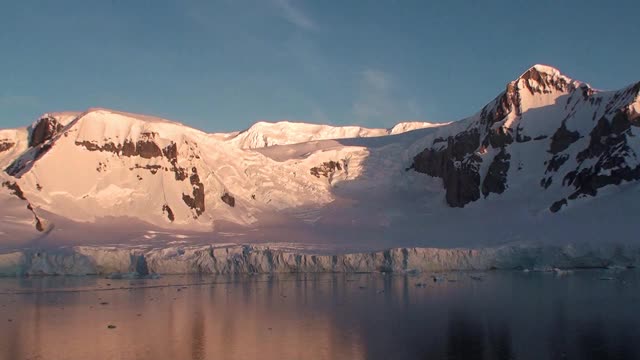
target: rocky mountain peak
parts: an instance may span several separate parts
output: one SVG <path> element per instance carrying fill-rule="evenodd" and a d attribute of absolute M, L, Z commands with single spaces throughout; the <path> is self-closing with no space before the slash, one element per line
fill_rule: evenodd
<path fill-rule="evenodd" d="M 530 68 L 512 82 L 512 86 L 518 89 L 527 89 L 532 95 L 539 94 L 547 94 L 555 91 L 566 92 L 575 89 L 580 83 L 575 81 L 568 77 L 560 73 L 558 69 L 546 65 L 536 64 Z"/>
<path fill-rule="evenodd" d="M 51 139 L 56 135 L 62 131 L 63 125 L 57 121 L 53 115 L 45 114 L 34 122 L 31 127 L 31 131 L 29 139 L 29 146 L 34 147 L 38 146 Z"/>

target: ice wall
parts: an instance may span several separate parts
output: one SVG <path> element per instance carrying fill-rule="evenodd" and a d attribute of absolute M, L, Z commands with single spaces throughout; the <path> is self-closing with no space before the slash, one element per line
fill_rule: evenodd
<path fill-rule="evenodd" d="M 514 245 L 492 248 L 474 249 L 402 248 L 366 253 L 327 255 L 318 255 L 254 246 L 238 246 L 221 247 L 201 246 L 152 249 L 83 246 L 43 250 L 25 250 L 0 255 L 0 275 L 6 276 L 37 275 L 80 275 L 130 273 L 142 275 L 155 274 L 187 274 L 191 273 L 214 274 L 282 273 L 301 272 L 391 272 L 514 269 L 588 268 L 614 266 L 632 267 L 640 265 L 640 248 L 627 245 L 615 245 L 599 246 L 591 245 L 571 246 Z"/>

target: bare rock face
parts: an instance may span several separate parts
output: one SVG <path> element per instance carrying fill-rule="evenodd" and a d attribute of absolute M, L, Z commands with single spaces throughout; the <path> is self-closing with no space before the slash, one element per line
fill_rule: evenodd
<path fill-rule="evenodd" d="M 31 159 L 26 159 L 16 158 L 5 170 L 9 175 L 19 177 L 21 173 L 29 168 L 30 164 L 39 159 L 52 148 L 52 143 L 48 141 L 52 139 L 62 131 L 64 127 L 52 116 L 46 115 L 39 119 L 30 129 L 29 139 L 28 144 L 31 149 Z M 2 148 L 6 147 L 6 151 L 15 144 L 8 142 L 4 142 L 4 147 L 0 141 L 0 152 L 2 152 Z"/>
<path fill-rule="evenodd" d="M 17 197 L 22 200 L 27 200 L 22 190 L 18 184 L 14 182 L 4 181 L 1 185 L 6 188 L 12 191 L 11 194 Z"/>
<path fill-rule="evenodd" d="M 16 144 L 11 141 L 6 139 L 0 139 L 0 153 L 3 152 L 10 150 L 10 149 Z"/>
<path fill-rule="evenodd" d="M 45 228 L 42 221 L 36 213 L 31 204 L 27 199 L 24 194 L 24 193 L 18 184 L 14 182 L 5 181 L 0 184 L 1 187 L 9 189 L 11 192 L 10 194 L 15 196 L 21 200 L 25 201 L 27 204 L 27 209 L 32 213 L 34 217 L 35 225 L 36 230 L 40 232 L 44 232 Z"/>
<path fill-rule="evenodd" d="M 567 154 L 555 154 L 551 159 L 545 162 L 546 168 L 545 173 L 545 177 L 541 180 L 540 185 L 545 189 L 549 188 L 553 181 L 554 174 L 558 172 L 561 167 L 566 163 L 570 156 Z"/>
<path fill-rule="evenodd" d="M 165 169 L 174 173 L 176 180 L 181 181 L 186 180 L 188 176 L 188 169 L 178 166 L 178 155 L 177 144 L 173 142 L 161 149 L 154 140 L 158 134 L 154 133 L 143 133 L 140 140 L 135 142 L 128 139 L 121 144 L 112 142 L 105 139 L 104 144 L 100 144 L 89 141 L 76 141 L 75 145 L 90 151 L 110 152 L 120 156 L 133 157 L 139 157 L 143 159 L 150 159 L 163 157 L 167 159 L 171 165 L 170 167 Z M 149 170 L 152 174 L 156 174 L 162 167 L 158 165 L 150 165 L 137 165 L 132 168 L 143 169 Z"/>
<path fill-rule="evenodd" d="M 549 150 L 550 154 L 557 154 L 565 150 L 572 144 L 580 138 L 580 134 L 576 131 L 569 131 L 566 127 L 565 121 L 562 124 L 551 137 L 551 142 Z"/>
<path fill-rule="evenodd" d="M 511 128 L 497 127 L 499 128 L 490 130 L 486 137 L 483 143 L 486 147 L 490 146 L 494 148 L 502 148 L 514 142 L 513 136 L 511 134 Z"/>
<path fill-rule="evenodd" d="M 225 203 L 231 207 L 234 207 L 235 205 L 235 199 L 232 195 L 227 192 L 226 192 L 221 196 L 221 200 Z"/>
<path fill-rule="evenodd" d="M 507 190 L 511 153 L 517 154 L 522 143 L 544 140 L 547 135 L 526 136 L 517 120 L 523 115 L 520 107 L 521 93 L 527 91 L 534 95 L 561 91 L 569 94 L 567 104 L 574 100 L 575 104 L 581 103 L 594 108 L 593 113 L 586 116 L 584 120 L 595 124 L 589 134 L 589 145 L 575 156 L 576 168 L 565 169 L 572 155 L 565 151 L 582 139 L 581 133 L 567 129 L 567 120 L 576 114 L 572 109 L 565 118 L 558 118 L 558 126 L 549 137 L 548 148 L 544 148 L 546 141 L 537 145 L 528 145 L 528 152 L 534 146 L 541 152 L 552 154 L 551 158 L 544 162 L 545 169 L 540 184 L 543 191 L 560 178 L 562 182 L 561 186 L 569 188 L 569 195 L 550 204 L 549 210 L 556 212 L 573 200 L 583 196 L 596 196 L 599 189 L 605 186 L 640 180 L 640 166 L 637 155 L 629 142 L 635 135 L 633 129 L 640 127 L 640 116 L 635 105 L 640 95 L 640 83 L 614 94 L 605 109 L 605 113 L 598 121 L 595 116 L 602 101 L 588 85 L 573 82 L 553 71 L 540 71 L 545 67 L 534 67 L 508 85 L 506 90 L 491 103 L 484 107 L 478 119 L 465 130 L 447 138 L 436 138 L 430 146 L 415 156 L 410 169 L 443 179 L 447 204 L 453 207 L 461 207 L 480 198 L 480 192 L 486 197 L 491 193 L 500 194 Z M 490 148 L 499 150 L 490 163 L 484 175 L 479 173 L 482 157 Z M 503 124 L 508 114 L 517 126 L 509 129 Z"/>
<path fill-rule="evenodd" d="M 568 204 L 568 203 L 566 199 L 561 199 L 561 200 L 554 202 L 550 207 L 550 211 L 554 213 L 559 211 L 562 207 Z"/>
<path fill-rule="evenodd" d="M 523 129 L 521 128 L 520 123 L 516 129 L 516 142 L 519 143 L 523 143 L 531 141 L 532 139 L 531 137 L 526 135 L 522 134 Z"/>
<path fill-rule="evenodd" d="M 181 167 L 177 165 L 178 159 L 178 152 L 176 143 L 172 142 L 172 143 L 168 145 L 162 149 L 162 153 L 166 159 L 170 162 L 171 166 L 170 170 L 175 174 L 175 179 L 179 181 L 184 181 L 187 177 L 187 169 Z"/>
<path fill-rule="evenodd" d="M 331 161 L 322 163 L 321 165 L 314 167 L 310 169 L 310 174 L 318 178 L 322 176 L 328 178 L 329 176 L 337 171 L 342 171 L 342 165 L 338 161 Z"/>
<path fill-rule="evenodd" d="M 32 127 L 29 139 L 29 147 L 35 147 L 40 145 L 51 139 L 62 131 L 63 125 L 59 123 L 56 119 L 49 115 L 45 115 L 45 116 L 38 120 L 34 126 Z"/>
<path fill-rule="evenodd" d="M 166 213 L 168 220 L 172 222 L 176 219 L 172 210 L 169 206 L 168 204 L 164 204 L 162 210 L 164 215 L 164 213 Z"/>
<path fill-rule="evenodd" d="M 157 135 L 156 133 L 142 133 L 140 139 L 135 142 L 127 138 L 122 144 L 105 141 L 103 145 L 99 145 L 96 143 L 89 141 L 75 141 L 76 146 L 84 147 L 86 150 L 91 151 L 110 152 L 119 155 L 129 157 L 140 157 L 146 159 L 161 157 L 164 153 L 154 141 L 154 140 Z M 177 155 L 177 149 L 175 154 L 168 150 L 166 154 L 169 156 L 173 155 Z"/>
<path fill-rule="evenodd" d="M 193 189 L 191 195 L 185 194 L 182 195 L 183 200 L 188 207 L 192 209 L 195 213 L 194 218 L 197 218 L 204 213 L 205 209 L 205 191 L 204 184 L 200 180 L 196 167 L 192 167 L 192 174 L 189 178 Z"/>
<path fill-rule="evenodd" d="M 555 154 L 550 160 L 545 163 L 547 166 L 546 171 L 545 169 L 545 174 L 557 172 L 564 163 L 569 159 L 569 155 L 567 154 Z"/>
<path fill-rule="evenodd" d="M 510 165 L 510 161 L 511 155 L 507 153 L 505 148 L 502 149 L 494 158 L 482 183 L 482 194 L 486 197 L 491 193 L 502 194 L 507 187 L 507 175 Z"/>
<path fill-rule="evenodd" d="M 348 171 L 348 163 L 346 162 L 340 163 L 342 162 L 330 160 L 332 161 L 324 162 L 318 166 L 310 168 L 310 174 L 318 178 L 323 177 L 327 178 L 328 183 L 331 185 L 333 181 L 334 175 L 338 172 L 344 170 L 345 172 Z"/>
<path fill-rule="evenodd" d="M 418 172 L 441 178 L 446 192 L 446 202 L 453 207 L 463 207 L 467 204 L 480 198 L 480 183 L 479 166 L 482 160 L 475 152 L 480 145 L 480 135 L 476 128 L 459 134 L 454 137 L 450 137 L 446 140 L 447 146 L 439 150 L 428 148 L 416 155 L 411 168 Z M 445 141 L 442 139 L 435 139 L 435 143 Z"/>
<path fill-rule="evenodd" d="M 160 165 L 149 165 L 151 164 L 143 165 L 135 164 L 135 166 L 130 168 L 129 169 L 129 170 L 138 169 L 148 170 L 152 175 L 154 175 L 159 171 L 163 169 L 164 168 Z"/>
<path fill-rule="evenodd" d="M 45 143 L 40 145 L 35 148 L 31 149 L 33 156 L 34 161 L 26 161 L 20 158 L 18 158 L 11 163 L 5 170 L 7 174 L 17 177 L 35 161 L 39 159 L 47 153 L 53 146 L 49 143 Z"/>
<path fill-rule="evenodd" d="M 598 189 L 607 185 L 617 185 L 624 181 L 640 180 L 640 165 L 635 166 L 628 164 L 628 157 L 635 154 L 628 144 L 628 137 L 633 136 L 630 130 L 632 126 L 638 126 L 634 117 L 629 112 L 619 111 L 611 121 L 602 116 L 590 134 L 590 142 L 587 148 L 577 154 L 579 168 L 567 174 L 564 179 L 565 184 L 574 186 L 576 191 L 569 196 L 570 201 L 582 195 L 596 196 Z M 582 167 L 582 163 L 591 162 L 595 159 L 595 164 L 587 167 Z"/>
<path fill-rule="evenodd" d="M 531 94 L 541 94 L 550 93 L 553 91 L 568 91 L 572 85 L 566 78 L 557 76 L 552 73 L 541 70 L 539 66 L 534 66 L 522 75 L 519 78 L 522 79 L 525 86 Z"/>
<path fill-rule="evenodd" d="M 140 140 L 136 142 L 128 141 L 124 141 L 122 148 L 122 155 L 129 157 L 138 156 L 142 158 L 149 159 L 156 157 L 160 157 L 162 154 L 161 150 L 155 142 L 147 140 Z"/>

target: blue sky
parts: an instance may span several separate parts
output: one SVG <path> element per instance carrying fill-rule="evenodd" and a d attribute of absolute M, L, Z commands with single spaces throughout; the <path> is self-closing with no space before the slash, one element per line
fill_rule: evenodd
<path fill-rule="evenodd" d="M 639 1 L 464 1 L 388 0 L 384 1 L 236 0 L 0 0 L 0 127 L 25 126 L 43 112 L 105 107 L 166 117 L 208 131 L 227 131 L 245 128 L 259 120 L 287 120 L 386 127 L 404 120 L 449 121 L 471 115 L 504 89 L 505 84 L 537 62 L 555 66 L 568 76 L 591 83 L 595 88 L 615 89 L 640 80 Z"/>

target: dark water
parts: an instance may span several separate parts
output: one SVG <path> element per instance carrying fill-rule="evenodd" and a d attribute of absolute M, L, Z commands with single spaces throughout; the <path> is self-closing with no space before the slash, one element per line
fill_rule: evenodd
<path fill-rule="evenodd" d="M 92 277 L 77 278 L 63 277 L 20 279 L 0 279 L 0 359 L 485 359 L 640 359 L 640 271 L 628 270 L 616 272 L 588 270 L 560 277 L 552 273 L 486 272 L 480 281 L 472 279 L 470 273 L 445 273 L 446 279 L 434 282 L 430 275 L 339 274 L 224 277 L 171 276 L 150 280 L 114 280 Z"/>

